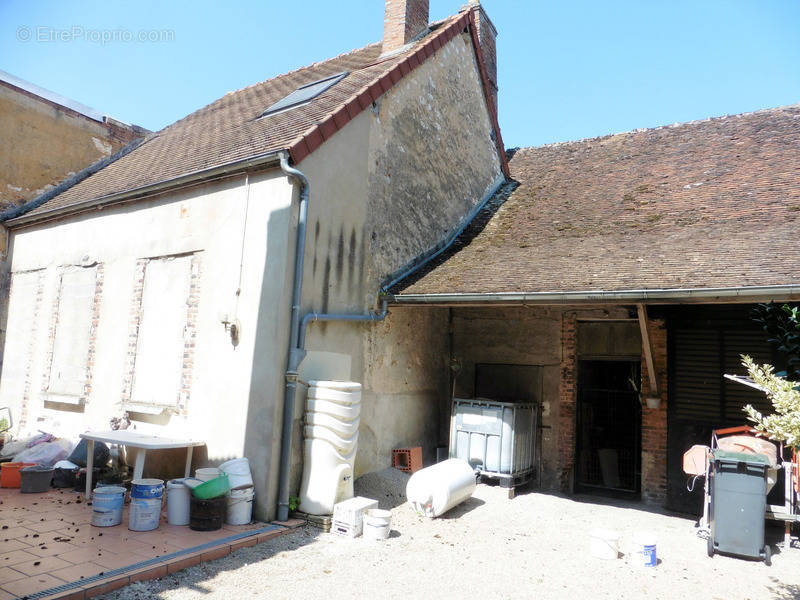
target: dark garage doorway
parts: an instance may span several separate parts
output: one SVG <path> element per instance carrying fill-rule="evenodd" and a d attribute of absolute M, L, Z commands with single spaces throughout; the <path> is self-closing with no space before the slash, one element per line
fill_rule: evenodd
<path fill-rule="evenodd" d="M 640 361 L 622 360 L 579 360 L 578 367 L 576 442 L 576 471 L 575 488 L 577 492 L 601 493 L 638 498 L 640 491 L 641 467 L 641 402 L 639 396 L 641 373 Z"/>

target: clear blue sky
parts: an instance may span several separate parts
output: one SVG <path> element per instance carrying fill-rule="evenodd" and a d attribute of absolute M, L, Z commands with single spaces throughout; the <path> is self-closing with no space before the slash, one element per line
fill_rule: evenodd
<path fill-rule="evenodd" d="M 507 146 L 531 146 L 800 102 L 800 3 L 796 0 L 574 0 L 484 0 L 484 5 L 500 32 L 498 40 L 501 129 Z M 157 130 L 228 92 L 380 39 L 382 35 L 383 0 L 325 0 L 279 1 L 140 0 L 127 2 L 0 0 L 0 69 L 74 99 L 120 119 Z M 167 31 L 167 41 L 99 41 L 103 35 L 137 35 L 141 32 Z M 432 20 L 455 13 L 465 0 L 431 0 Z M 45 41 L 53 35 L 68 39 Z"/>

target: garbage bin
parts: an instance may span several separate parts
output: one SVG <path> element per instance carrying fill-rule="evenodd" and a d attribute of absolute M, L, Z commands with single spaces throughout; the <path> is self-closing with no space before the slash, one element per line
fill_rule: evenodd
<path fill-rule="evenodd" d="M 767 473 L 770 463 L 766 455 L 741 453 L 716 449 L 713 453 L 710 488 L 710 535 L 708 539 L 708 553 L 710 557 L 716 552 L 754 558 L 762 558 L 768 566 L 771 562 L 771 549 L 764 541 L 765 524 Z"/>

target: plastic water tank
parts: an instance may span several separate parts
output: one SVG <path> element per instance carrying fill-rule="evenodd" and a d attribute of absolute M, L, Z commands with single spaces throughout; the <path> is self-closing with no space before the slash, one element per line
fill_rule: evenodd
<path fill-rule="evenodd" d="M 417 513 L 429 517 L 438 517 L 459 504 L 471 497 L 476 487 L 476 476 L 475 472 L 468 462 L 462 459 L 452 458 L 418 471 L 409 478 L 406 489 L 407 499 Z"/>
<path fill-rule="evenodd" d="M 355 382 L 311 381 L 309 385 L 306 407 L 303 475 L 301 481 L 299 509 L 304 512 L 317 515 L 331 514 L 335 504 L 353 497 L 353 473 L 357 446 L 361 396 L 361 385 Z"/>

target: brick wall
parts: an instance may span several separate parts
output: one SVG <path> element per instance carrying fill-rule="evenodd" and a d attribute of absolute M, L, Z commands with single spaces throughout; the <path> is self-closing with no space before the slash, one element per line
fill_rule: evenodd
<path fill-rule="evenodd" d="M 383 49 L 384 53 L 393 51 L 405 45 L 427 28 L 429 15 L 429 0 L 386 0 L 385 7 Z"/>
<path fill-rule="evenodd" d="M 667 425 L 667 330 L 664 322 L 660 320 L 648 320 L 648 327 L 653 353 L 653 359 L 659 386 L 658 395 L 662 402 L 657 410 L 642 406 L 642 472 L 641 477 L 643 502 L 662 505 L 666 499 Z M 642 399 L 655 395 L 650 388 L 648 374 L 646 370 L 646 362 L 643 355 L 642 360 L 643 369 L 642 376 Z"/>
<path fill-rule="evenodd" d="M 561 487 L 563 491 L 570 491 L 571 485 L 571 477 L 574 464 L 577 391 L 577 319 L 574 312 L 564 312 L 562 316 L 561 331 L 561 356 L 559 398 L 559 408 L 558 447 Z"/>

